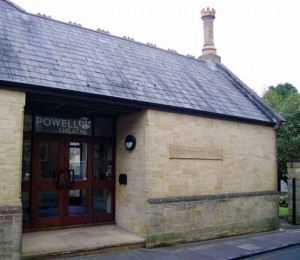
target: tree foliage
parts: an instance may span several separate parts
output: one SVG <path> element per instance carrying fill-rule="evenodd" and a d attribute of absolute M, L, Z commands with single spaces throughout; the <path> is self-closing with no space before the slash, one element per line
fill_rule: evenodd
<path fill-rule="evenodd" d="M 264 101 L 282 116 L 286 120 L 280 127 L 277 131 L 278 164 L 279 178 L 285 180 L 286 180 L 287 176 L 287 169 L 286 165 L 288 161 L 300 158 L 300 95 L 295 87 L 288 83 L 283 84 L 279 84 L 276 86 L 270 86 L 263 96 Z"/>

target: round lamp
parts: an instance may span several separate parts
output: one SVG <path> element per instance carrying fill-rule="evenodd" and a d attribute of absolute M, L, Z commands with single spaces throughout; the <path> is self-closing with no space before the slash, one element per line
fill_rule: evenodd
<path fill-rule="evenodd" d="M 127 135 L 125 139 L 125 148 L 128 150 L 133 150 L 135 148 L 136 144 L 136 140 L 135 136 L 131 135 Z"/>

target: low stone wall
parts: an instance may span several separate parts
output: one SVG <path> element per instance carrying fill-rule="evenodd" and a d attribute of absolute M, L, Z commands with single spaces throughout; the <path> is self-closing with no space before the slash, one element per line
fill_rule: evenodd
<path fill-rule="evenodd" d="M 287 163 L 288 173 L 288 196 L 289 198 L 288 219 L 290 223 L 296 224 L 300 224 L 300 159 L 298 159 Z M 294 205 L 293 194 L 293 179 L 295 179 L 295 196 L 296 200 Z M 293 218 L 293 208 L 295 205 L 295 223 L 294 223 Z"/>
<path fill-rule="evenodd" d="M 197 241 L 238 235 L 278 229 L 278 193 L 273 191 L 268 191 L 264 192 L 259 192 L 226 194 L 170 198 L 152 199 L 148 199 L 148 217 L 149 235 L 146 239 L 147 247 L 185 242 Z"/>
<path fill-rule="evenodd" d="M 1 236 L 0 245 L 0 253 L 1 259 L 19 259 L 21 255 L 21 248 L 22 226 L 22 210 L 20 206 L 4 206 L 0 208 L 0 238 Z"/>

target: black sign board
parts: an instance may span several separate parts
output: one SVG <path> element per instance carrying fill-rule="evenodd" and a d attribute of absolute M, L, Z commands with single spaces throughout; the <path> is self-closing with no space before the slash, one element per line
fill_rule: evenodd
<path fill-rule="evenodd" d="M 85 117 L 75 118 L 64 118 L 49 116 L 36 116 L 35 119 L 35 131 L 37 132 L 50 133 L 65 134 L 82 135 L 92 135 L 92 122 L 89 118 Z"/>

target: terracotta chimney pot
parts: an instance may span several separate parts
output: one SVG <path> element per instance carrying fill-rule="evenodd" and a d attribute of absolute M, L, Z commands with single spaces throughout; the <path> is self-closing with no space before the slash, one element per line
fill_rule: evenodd
<path fill-rule="evenodd" d="M 207 7 L 206 9 L 202 9 L 201 14 L 201 18 L 203 21 L 204 42 L 204 43 L 202 51 L 202 56 L 200 56 L 200 59 L 207 60 L 211 60 L 215 62 L 221 62 L 221 58 L 217 55 L 217 53 L 216 49 L 214 45 L 214 31 L 213 24 L 215 17 L 215 9 Z"/>

